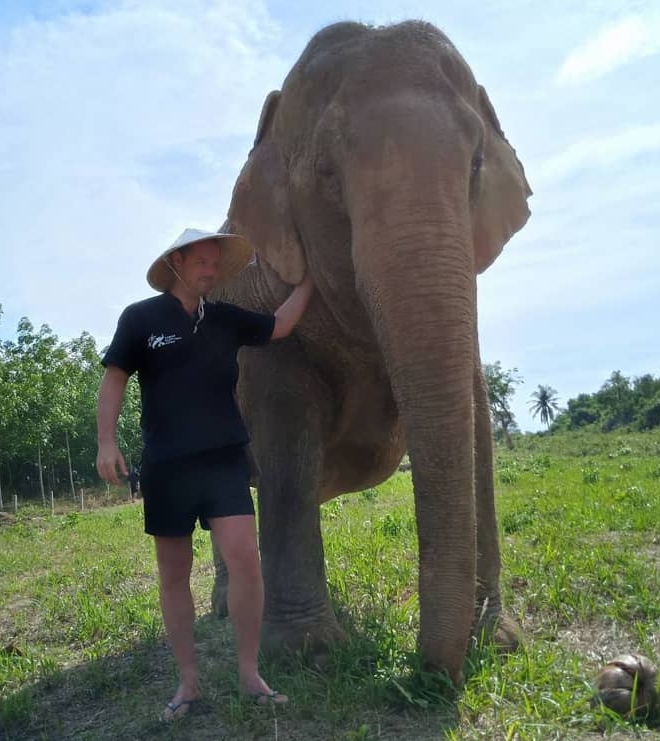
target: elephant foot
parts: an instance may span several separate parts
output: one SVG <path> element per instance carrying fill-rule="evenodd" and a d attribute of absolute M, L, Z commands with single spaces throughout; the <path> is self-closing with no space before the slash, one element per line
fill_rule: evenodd
<path fill-rule="evenodd" d="M 229 613 L 228 610 L 227 601 L 228 587 L 226 581 L 216 579 L 214 583 L 211 598 L 211 608 L 212 614 L 221 619 L 227 618 Z"/>
<path fill-rule="evenodd" d="M 301 655 L 306 660 L 319 668 L 323 668 L 327 662 L 329 650 L 334 646 L 347 641 L 347 636 L 344 630 L 338 624 L 334 615 L 331 613 L 323 617 L 303 622 L 285 622 L 264 620 L 261 636 L 261 648 L 265 655 L 272 656 L 288 652 Z"/>
<path fill-rule="evenodd" d="M 506 654 L 513 652 L 522 644 L 522 631 L 514 619 L 500 611 L 493 613 L 483 609 L 477 617 L 472 633 L 478 645 L 486 643 L 494 646 L 499 653 Z"/>

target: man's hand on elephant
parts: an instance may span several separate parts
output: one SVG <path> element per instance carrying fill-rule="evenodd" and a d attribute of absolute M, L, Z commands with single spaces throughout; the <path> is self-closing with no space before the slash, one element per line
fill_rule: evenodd
<path fill-rule="evenodd" d="M 295 287 L 290 295 L 286 300 L 275 312 L 275 326 L 271 339 L 275 340 L 284 338 L 288 336 L 296 325 L 304 313 L 310 299 L 313 289 L 313 285 L 309 273 L 307 273 L 301 282 Z"/>
<path fill-rule="evenodd" d="M 101 478 L 118 486 L 120 483 L 117 471 L 117 466 L 122 475 L 128 476 L 128 470 L 123 456 L 116 443 L 112 442 L 99 446 L 96 463 L 97 470 Z"/>

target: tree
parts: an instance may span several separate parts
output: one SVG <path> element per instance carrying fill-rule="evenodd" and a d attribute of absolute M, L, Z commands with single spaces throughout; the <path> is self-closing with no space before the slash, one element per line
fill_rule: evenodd
<path fill-rule="evenodd" d="M 549 430 L 550 422 L 554 421 L 555 417 L 555 412 L 559 411 L 557 391 L 549 385 L 546 386 L 539 384 L 537 390 L 531 394 L 530 401 L 528 405 L 531 413 L 535 419 L 538 414 L 542 423 L 547 425 Z"/>
<path fill-rule="evenodd" d="M 568 419 L 568 430 L 574 430 L 597 423 L 600 419 L 601 415 L 601 410 L 596 400 L 594 395 L 583 393 L 578 395 L 575 399 L 568 399 L 566 411 L 560 414 L 557 419 L 555 427 L 559 424 L 560 420 L 564 417 Z"/>
<path fill-rule="evenodd" d="M 603 411 L 602 417 L 603 421 L 602 429 L 606 432 L 631 424 L 635 414 L 635 397 L 629 377 L 624 377 L 620 370 L 616 370 L 597 392 L 596 398 Z"/>
<path fill-rule="evenodd" d="M 524 381 L 518 374 L 518 369 L 514 368 L 507 370 L 502 369 L 500 361 L 497 361 L 493 364 L 484 364 L 483 369 L 488 389 L 488 396 L 492 419 L 496 434 L 502 434 L 509 449 L 514 448 L 510 433 L 516 426 L 515 417 L 510 407 L 510 402 L 515 392 L 515 387 Z"/>
<path fill-rule="evenodd" d="M 99 385 L 103 371 L 94 339 L 86 331 L 79 337 L 62 344 L 46 324 L 37 331 L 27 318 L 22 318 L 17 329 L 17 340 L 0 342 L 0 461 L 1 467 L 0 498 L 4 487 L 23 496 L 33 496 L 39 491 L 44 501 L 47 488 L 57 492 L 67 488 L 75 495 L 75 485 L 89 485 L 98 481 L 94 464 L 96 456 L 96 403 Z M 139 389 L 133 380 L 129 385 L 118 425 L 121 447 L 129 460 L 138 461 L 141 447 Z"/>
<path fill-rule="evenodd" d="M 95 424 L 96 397 L 102 371 L 95 341 L 89 333 L 83 332 L 80 336 L 64 344 L 66 359 L 62 365 L 61 382 L 64 392 L 65 406 L 59 418 L 58 441 L 64 442 L 66 451 L 69 485 L 75 497 L 75 491 L 73 458 L 77 460 L 76 469 L 80 478 L 88 480 L 93 468 L 96 447 Z"/>
<path fill-rule="evenodd" d="M 141 428 L 140 424 L 141 408 L 140 388 L 136 377 L 132 376 L 128 382 L 117 426 L 117 441 L 129 467 L 139 462 L 141 458 L 142 444 Z"/>
<path fill-rule="evenodd" d="M 660 391 L 660 379 L 656 379 L 650 374 L 646 374 L 633 379 L 632 388 L 633 392 L 640 402 L 643 403 L 657 395 Z"/>
<path fill-rule="evenodd" d="M 639 411 L 637 424 L 640 430 L 652 429 L 656 427 L 660 426 L 660 390 L 654 397 L 648 400 L 644 406 Z"/>
<path fill-rule="evenodd" d="M 2 422 L 2 432 L 9 455 L 21 456 L 23 464 L 30 460 L 37 469 L 37 478 L 42 499 L 45 503 L 44 470 L 44 455 L 51 445 L 53 422 L 55 418 L 54 409 L 62 402 L 58 382 L 58 366 L 62 356 L 57 344 L 57 338 L 46 324 L 37 331 L 27 318 L 23 317 L 19 322 L 17 330 L 17 342 L 4 342 L 2 348 L 2 355 L 5 376 L 8 380 L 8 397 L 6 404 L 8 415 Z M 31 481 L 29 473 L 26 478 Z"/>

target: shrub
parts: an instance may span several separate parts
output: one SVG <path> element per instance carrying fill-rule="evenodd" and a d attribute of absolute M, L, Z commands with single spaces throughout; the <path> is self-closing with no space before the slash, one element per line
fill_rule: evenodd
<path fill-rule="evenodd" d="M 592 485 L 598 483 L 600 478 L 598 469 L 594 467 L 590 466 L 582 469 L 582 473 L 583 483 Z"/>

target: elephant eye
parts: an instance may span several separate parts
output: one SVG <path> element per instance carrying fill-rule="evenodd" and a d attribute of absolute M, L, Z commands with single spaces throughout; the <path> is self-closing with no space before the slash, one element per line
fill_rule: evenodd
<path fill-rule="evenodd" d="M 338 172 L 333 163 L 327 159 L 316 161 L 314 174 L 316 181 L 316 185 L 321 195 L 327 203 L 336 206 L 341 205 L 343 200 L 342 185 Z"/>
<path fill-rule="evenodd" d="M 330 178 L 334 176 L 335 172 L 333 164 L 329 159 L 323 157 L 316 160 L 315 165 L 315 169 L 316 175 L 322 178 Z"/>
<path fill-rule="evenodd" d="M 484 158 L 483 153 L 480 151 L 474 155 L 471 166 L 471 175 L 474 176 L 481 170 L 483 164 Z"/>
<path fill-rule="evenodd" d="M 482 185 L 482 179 L 479 175 L 483 166 L 484 158 L 483 152 L 480 148 L 475 154 L 472 159 L 469 184 L 469 193 L 471 206 L 475 206 L 479 199 Z"/>

